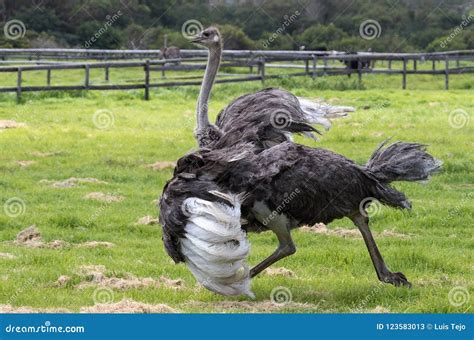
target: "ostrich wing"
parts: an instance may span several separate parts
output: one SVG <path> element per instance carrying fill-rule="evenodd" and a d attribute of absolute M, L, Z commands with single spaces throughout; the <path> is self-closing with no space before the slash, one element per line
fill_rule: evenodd
<path fill-rule="evenodd" d="M 244 295 L 251 296 L 249 271 L 246 262 L 250 247 L 241 224 L 241 205 L 247 196 L 237 193 L 250 191 L 252 185 L 277 175 L 282 169 L 291 167 L 298 160 L 299 155 L 295 153 L 285 156 L 287 149 L 277 149 L 270 155 L 262 154 L 259 158 L 258 166 L 252 164 L 257 158 L 254 145 L 242 143 L 228 148 L 211 150 L 202 148 L 179 159 L 173 178 L 166 185 L 160 201 L 160 220 L 163 230 L 163 241 L 168 254 L 176 263 L 184 261 L 197 280 L 209 290 L 225 295 Z M 274 163 L 275 158 L 283 160 Z"/>
<path fill-rule="evenodd" d="M 308 99 L 297 97 L 286 91 L 272 88 L 268 88 L 251 94 L 244 95 L 236 99 L 219 113 L 215 124 L 226 134 L 234 133 L 238 139 L 247 130 L 257 129 L 255 140 L 247 139 L 247 141 L 260 142 L 273 142 L 266 147 L 288 140 L 289 133 L 302 133 L 314 138 L 313 132 L 317 132 L 310 124 L 316 124 L 323 125 L 325 129 L 329 129 L 331 125 L 329 118 L 334 118 L 344 116 L 349 112 L 355 111 L 353 107 L 333 106 L 328 104 L 315 102 Z"/>

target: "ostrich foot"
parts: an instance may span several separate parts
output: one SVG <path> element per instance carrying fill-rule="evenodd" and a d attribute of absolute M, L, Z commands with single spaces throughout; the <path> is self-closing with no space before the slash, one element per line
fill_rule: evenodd
<path fill-rule="evenodd" d="M 399 286 L 406 286 L 410 288 L 412 286 L 410 282 L 409 282 L 404 274 L 400 272 L 395 273 L 390 272 L 379 280 L 386 283 L 390 283 L 398 287 Z"/>

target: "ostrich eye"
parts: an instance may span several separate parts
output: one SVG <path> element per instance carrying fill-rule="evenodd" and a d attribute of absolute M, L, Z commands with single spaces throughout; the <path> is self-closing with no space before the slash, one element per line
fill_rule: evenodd
<path fill-rule="evenodd" d="M 209 33 L 208 32 L 204 32 L 202 35 L 204 36 L 202 37 L 208 38 L 209 37 Z"/>

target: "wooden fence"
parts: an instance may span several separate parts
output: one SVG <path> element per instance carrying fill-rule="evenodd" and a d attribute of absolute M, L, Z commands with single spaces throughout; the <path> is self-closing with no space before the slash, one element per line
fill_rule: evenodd
<path fill-rule="evenodd" d="M 182 50 L 180 59 L 127 61 L 75 62 L 63 62 L 44 60 L 49 58 L 65 59 L 67 55 L 69 59 L 119 59 L 153 57 L 158 57 L 158 51 L 67 50 L 47 49 L 0 49 L 0 58 L 7 62 L 23 63 L 17 58 L 27 58 L 29 63 L 25 65 L 6 66 L 0 67 L 0 73 L 14 72 L 17 76 L 16 86 L 0 87 L 0 92 L 16 92 L 19 101 L 23 92 L 73 90 L 119 90 L 144 89 L 144 97 L 147 101 L 150 96 L 150 88 L 201 85 L 200 76 L 182 77 L 178 80 L 152 83 L 150 75 L 152 71 L 161 71 L 163 79 L 166 71 L 188 71 L 204 69 L 207 51 L 199 50 Z M 249 72 L 244 75 L 240 74 L 228 79 L 217 79 L 215 83 L 254 81 L 258 80 L 263 82 L 267 79 L 283 77 L 308 76 L 315 78 L 323 76 L 346 75 L 357 74 L 360 87 L 363 74 L 398 74 L 402 76 L 402 88 L 407 89 L 407 74 L 418 74 L 443 75 L 445 80 L 445 89 L 449 89 L 449 76 L 457 74 L 474 73 L 474 66 L 460 66 L 460 61 L 474 61 L 474 50 L 468 51 L 455 51 L 440 53 L 368 53 L 346 54 L 338 52 L 302 51 L 224 51 L 222 67 L 241 67 L 248 68 Z M 136 68 L 143 68 L 143 80 L 134 84 L 90 84 L 90 73 L 91 69 L 103 69 L 105 82 L 109 82 L 111 69 Z M 52 71 L 84 69 L 84 79 L 82 85 L 51 85 Z M 45 86 L 28 86 L 23 83 L 23 74 L 29 71 L 45 71 Z M 299 72 L 280 74 L 266 74 L 266 68 L 297 69 Z M 420 70 L 417 66 L 421 62 L 432 62 L 431 69 Z M 387 68 L 366 67 L 380 61 L 387 62 Z M 391 64 L 395 61 L 402 63 L 402 69 L 393 69 Z M 456 61 L 456 67 L 450 67 L 449 61 Z M 344 61 L 352 66 L 342 66 Z M 35 59 L 38 65 L 30 65 Z M 438 63 L 442 63 L 442 68 L 437 68 Z M 282 62 L 291 62 L 291 64 L 282 64 Z M 252 72 L 255 65 L 257 72 Z"/>

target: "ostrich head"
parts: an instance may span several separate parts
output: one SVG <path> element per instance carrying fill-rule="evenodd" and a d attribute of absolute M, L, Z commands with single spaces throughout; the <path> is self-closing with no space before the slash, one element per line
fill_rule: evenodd
<path fill-rule="evenodd" d="M 205 29 L 198 34 L 191 42 L 196 43 L 204 46 L 208 48 L 209 49 L 216 49 L 221 47 L 222 45 L 222 39 L 219 31 L 216 27 L 212 27 L 212 26 Z"/>

